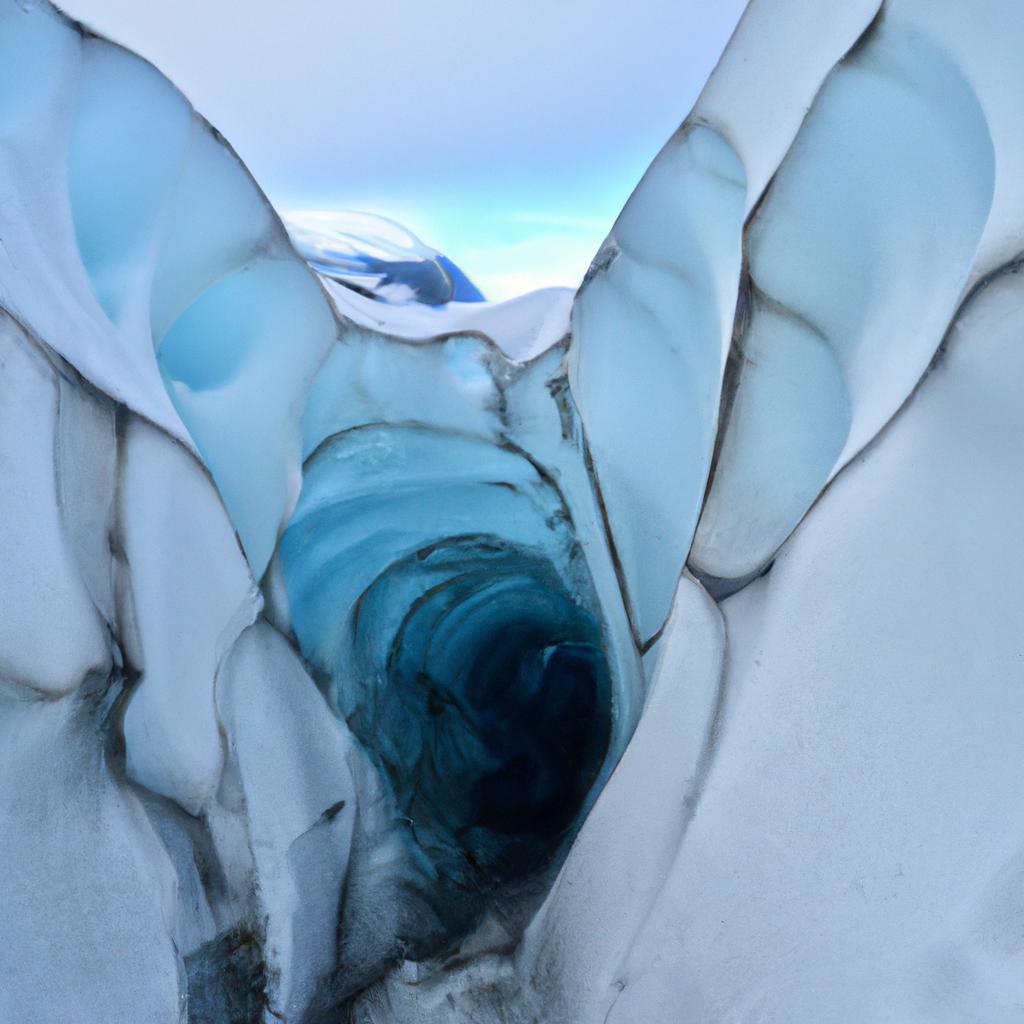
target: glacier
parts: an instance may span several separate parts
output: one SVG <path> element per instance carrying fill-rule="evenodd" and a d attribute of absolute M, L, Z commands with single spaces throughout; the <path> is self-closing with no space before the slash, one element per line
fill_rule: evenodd
<path fill-rule="evenodd" d="M 442 306 L 452 302 L 471 303 L 484 301 L 484 296 L 463 271 L 448 257 L 428 246 L 410 231 L 388 218 L 360 211 L 293 211 L 285 215 L 285 225 L 296 249 L 319 275 L 382 302 Z"/>
<path fill-rule="evenodd" d="M 948 0 L 753 0 L 695 107 L 640 181 L 581 285 L 487 303 L 461 270 L 399 226 L 361 215 L 280 218 L 228 144 L 156 68 L 39 0 L 0 0 L 0 545 L 5 573 L 0 635 L 0 1020 L 29 1024 L 330 1024 L 720 1024 L 954 1024 L 1018 1022 L 1024 1002 L 1024 831 L 1018 817 L 1024 708 L 1021 506 L 1024 142 L 1018 123 L 1024 10 L 1005 0 L 968 6 Z"/>

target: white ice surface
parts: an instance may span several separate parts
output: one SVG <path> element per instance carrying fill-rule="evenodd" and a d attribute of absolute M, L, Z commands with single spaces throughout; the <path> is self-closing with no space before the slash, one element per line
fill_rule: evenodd
<path fill-rule="evenodd" d="M 353 322 L 397 338 L 423 340 L 445 335 L 479 333 L 490 339 L 509 358 L 519 362 L 529 361 L 568 335 L 573 292 L 566 288 L 543 288 L 503 302 L 467 303 L 453 302 L 437 307 L 419 305 L 389 306 L 325 279 L 324 284 L 338 312 Z"/>
<path fill-rule="evenodd" d="M 714 475 L 690 560 L 710 577 L 743 578 L 764 566 L 827 482 L 859 451 L 897 410 L 923 374 L 940 343 L 965 286 L 991 206 L 995 169 L 993 148 L 984 111 L 963 72 L 926 33 L 889 12 L 827 78 L 747 230 L 746 249 L 750 292 L 748 320 L 737 340 L 739 353 Z"/>
<path fill-rule="evenodd" d="M 872 0 L 825 8 L 799 0 L 753 0 L 697 104 L 693 115 L 721 131 L 741 156 L 748 175 L 748 205 L 754 213 L 754 239 L 761 213 L 756 206 L 781 162 L 791 163 L 803 147 L 804 116 L 834 88 L 830 67 L 856 44 L 867 52 L 895 28 L 924 40 L 954 66 L 980 107 L 993 152 L 994 186 L 987 220 L 970 257 L 960 293 L 1019 252 L 1024 232 L 1024 192 L 1019 171 L 1024 148 L 1016 123 L 1015 84 L 1022 72 L 1014 56 L 1024 29 L 1024 14 L 1016 3 L 994 2 L 979 7 L 957 3 L 905 0 L 889 3 L 872 26 L 879 5 Z M 725 510 L 703 517 L 694 564 L 712 575 L 743 576 L 762 565 L 793 524 L 796 513 L 776 518 L 774 527 L 758 520 L 778 498 L 760 493 L 778 485 L 779 473 L 766 474 L 762 439 L 772 433 L 757 426 L 758 413 L 737 456 L 744 464 L 733 482 L 711 498 Z M 896 354 L 906 362 L 902 374 L 880 370 L 873 355 L 856 375 L 852 430 L 843 447 L 836 470 L 877 430 L 908 390 L 905 381 L 920 376 L 922 355 L 935 343 L 936 330 L 918 321 L 923 300 L 940 323 L 941 285 L 917 302 L 908 302 L 905 288 L 895 289 L 901 310 L 882 318 Z M 957 188 L 945 201 L 933 198 L 924 209 L 945 211 L 929 228 L 905 229 L 898 237 L 926 252 L 929 260 L 950 242 L 923 242 L 948 227 L 949 213 L 961 218 L 976 199 L 982 176 L 972 171 L 970 189 Z M 814 433 L 814 397 L 796 397 L 797 380 L 787 389 L 765 389 L 759 403 L 749 394 L 745 405 L 772 404 L 781 422 L 809 417 L 803 434 Z M 905 167 L 868 192 L 877 209 L 916 176 Z M 920 195 L 910 195 L 911 205 L 949 173 L 949 158 L 930 160 Z M 801 204 L 810 216 L 816 196 L 827 202 L 833 196 L 837 177 L 826 177 L 824 186 L 805 191 Z M 805 508 L 819 488 L 807 474 L 790 500 L 794 508 Z M 957 161 L 972 147 L 960 145 L 973 133 L 949 128 L 942 132 Z M 929 115 L 917 115 L 899 137 L 916 145 Z M 876 125 L 885 131 L 903 100 L 885 103 Z M 930 116 L 948 117 L 956 105 L 936 98 Z M 818 273 L 814 245 L 805 237 L 811 275 Z M 788 260 L 774 256 L 767 264 L 785 273 Z M 900 265 L 913 256 L 909 248 L 896 259 Z M 904 352 L 910 335 L 919 353 Z M 843 128 L 854 138 L 859 130 L 852 122 Z M 910 329 L 897 327 L 900 317 L 909 317 Z M 805 273 L 796 276 L 801 300 Z M 914 55 L 915 75 L 926 68 Z M 873 149 L 891 160 L 887 146 Z M 759 551 L 751 535 L 763 533 Z M 797 224 L 787 213 L 790 231 Z M 735 449 L 735 436 L 724 443 Z"/>
<path fill-rule="evenodd" d="M 669 720 L 653 718 L 658 686 L 630 747 L 588 821 L 536 928 L 553 952 L 527 962 L 544 999 L 561 990 L 568 1008 L 546 1020 L 661 1024 L 736 1021 L 860 1024 L 982 1021 L 1012 1024 L 1024 997 L 1019 890 L 1024 880 L 1024 829 L 1017 811 L 1024 774 L 1019 739 L 1024 710 L 1020 663 L 1024 616 L 1017 586 L 1024 568 L 1018 512 L 1024 493 L 1017 442 L 1024 430 L 1018 383 L 1024 374 L 1024 297 L 1019 276 L 1007 276 L 972 306 L 951 339 L 949 351 L 908 408 L 829 490 L 782 550 L 770 575 L 724 602 L 727 652 L 722 707 L 707 772 L 696 800 L 676 799 L 669 816 L 684 836 L 671 867 L 645 861 L 655 818 L 646 801 L 692 774 L 692 758 L 648 738 Z M 628 793 L 613 820 L 601 827 L 601 809 L 620 787 Z M 677 687 L 696 674 L 681 663 L 664 682 Z M 702 714 L 706 700 L 685 701 L 688 714 Z M 658 888 L 657 901 L 639 902 L 636 892 Z M 586 869 L 571 887 L 573 866 L 586 859 Z M 620 927 L 641 916 L 636 932 Z M 678 642 L 669 626 L 662 644 Z"/>
<path fill-rule="evenodd" d="M 517 970 L 541 996 L 533 1011 L 552 1021 L 602 1021 L 635 968 L 638 940 L 664 900 L 662 888 L 671 871 L 693 815 L 697 811 L 719 705 L 726 639 L 719 611 L 701 587 L 687 575 L 681 578 L 653 671 L 649 699 L 630 744 L 594 806 L 546 902 L 530 926 L 517 959 Z M 644 947 L 642 954 L 656 959 L 668 951 Z"/>
<path fill-rule="evenodd" d="M 891 0 L 886 6 L 894 18 L 916 26 L 941 46 L 963 72 L 983 107 L 994 149 L 996 173 L 992 207 L 972 271 L 971 284 L 1019 254 L 1024 236 L 1024 179 L 1019 171 L 1024 162 L 1024 134 L 1020 133 L 1018 99 L 1024 86 L 1024 65 L 1016 58 L 1024 32 L 1024 7 L 1012 0 L 987 0 L 982 4 L 964 4 L 949 0 Z"/>
<path fill-rule="evenodd" d="M 500 378 L 507 366 L 489 343 L 473 335 L 460 334 L 443 339 L 412 343 L 367 330 L 347 329 L 342 344 L 336 345 L 312 383 L 302 421 L 303 457 L 307 460 L 318 445 L 333 434 L 372 423 L 417 423 L 494 440 L 505 430 L 500 415 Z"/>
<path fill-rule="evenodd" d="M 272 984 L 269 996 L 273 1010 L 296 1020 L 313 999 L 318 981 L 331 974 L 337 961 L 339 901 L 345 886 L 352 832 L 360 806 L 350 762 L 359 758 L 346 727 L 332 715 L 293 651 L 267 624 L 257 624 L 245 632 L 232 650 L 221 675 L 217 698 L 248 819 L 258 895 L 267 915 L 267 936 Z"/>
<path fill-rule="evenodd" d="M 756 204 L 792 142 L 826 76 L 873 21 L 881 5 L 880 0 L 845 0 L 840 4 L 823 4 L 816 0 L 751 0 L 718 64 L 708 80 L 691 116 L 722 133 L 738 154 L 747 176 L 747 212 Z"/>
<path fill-rule="evenodd" d="M 58 375 L 43 351 L 7 316 L 0 312 L 0 476 L 0 542 L 4 594 L 0 616 L 0 681 L 22 685 L 42 696 L 54 697 L 74 691 L 91 671 L 105 676 L 111 663 L 105 625 L 85 586 L 59 511 L 55 462 L 58 446 Z M 90 451 L 80 453 L 86 472 L 101 470 L 102 464 L 89 466 Z"/>
<path fill-rule="evenodd" d="M 94 705 L 70 699 L 59 701 L 31 701 L 5 695 L 0 698 L 0 861 L 5 871 L 0 909 L 0 1019 L 19 1024 L 53 1024 L 57 1021 L 105 1024 L 179 1024 L 181 1006 L 176 926 L 173 914 L 174 878 L 169 861 L 133 791 L 112 776 L 92 713 Z"/>
<path fill-rule="evenodd" d="M 20 4 L 13 0 L 0 3 L 0 95 L 4 96 L 0 108 L 0 196 L 0 304 L 65 358 L 100 389 L 175 434 L 188 436 L 161 384 L 147 329 L 140 337 L 139 325 L 113 325 L 100 305 L 76 242 L 71 197 L 69 154 L 77 88 L 82 74 L 82 36 L 46 4 Z M 138 58 L 129 59 L 143 79 L 154 73 Z M 117 190 L 124 180 L 98 182 L 99 187 Z"/>
<path fill-rule="evenodd" d="M 254 620 L 262 604 L 228 517 L 209 477 L 181 445 L 136 418 L 127 427 L 122 444 L 119 512 L 125 557 L 131 571 L 131 598 L 139 649 L 134 657 L 142 675 L 125 713 L 124 726 L 128 773 L 136 782 L 179 803 L 188 812 L 197 816 L 219 785 L 223 755 L 221 734 L 215 711 L 215 683 L 222 660 L 242 630 Z"/>

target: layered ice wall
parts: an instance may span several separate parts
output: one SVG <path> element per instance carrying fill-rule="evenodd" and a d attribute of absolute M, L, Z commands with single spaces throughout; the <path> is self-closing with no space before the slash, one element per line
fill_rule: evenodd
<path fill-rule="evenodd" d="M 505 303 L 382 304 L 311 271 L 236 155 L 154 68 L 40 3 L 0 0 L 0 452 L 4 614 L 0 618 L 0 1019 L 22 1022 L 531 1022 L 1011 1022 L 1024 1002 L 1022 763 L 1020 464 L 1022 137 L 1016 122 L 1024 12 L 1002 0 L 966 7 L 946 0 L 753 1 L 697 106 L 637 187 L 575 298 L 557 289 Z"/>

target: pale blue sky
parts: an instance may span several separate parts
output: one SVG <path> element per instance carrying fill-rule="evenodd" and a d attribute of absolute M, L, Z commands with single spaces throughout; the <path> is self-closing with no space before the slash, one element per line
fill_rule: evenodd
<path fill-rule="evenodd" d="M 435 0 L 430 4 L 396 0 L 357 3 L 350 0 L 67 0 L 67 12 L 143 54 L 167 73 L 230 140 L 279 209 L 362 209 L 396 218 L 457 261 L 490 297 L 501 298 L 544 284 L 576 285 L 623 203 L 660 146 L 687 114 L 740 15 L 745 0 L 597 0 Z"/>

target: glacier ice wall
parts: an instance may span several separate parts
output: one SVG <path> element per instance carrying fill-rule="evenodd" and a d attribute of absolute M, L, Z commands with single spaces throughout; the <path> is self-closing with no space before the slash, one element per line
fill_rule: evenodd
<path fill-rule="evenodd" d="M 35 0 L 0 0 L 0 539 L 6 588 L 0 626 L 0 907 L 0 1019 L 22 1022 L 532 1022 L 1013 1022 L 1024 999 L 1021 930 L 1024 840 L 1016 809 L 1021 786 L 1020 415 L 1024 141 L 1017 125 L 1024 12 L 1004 0 L 967 7 L 948 0 L 753 1 L 696 107 L 638 185 L 576 296 L 555 288 L 505 303 L 385 304 L 311 271 L 235 153 L 156 69 Z"/>

